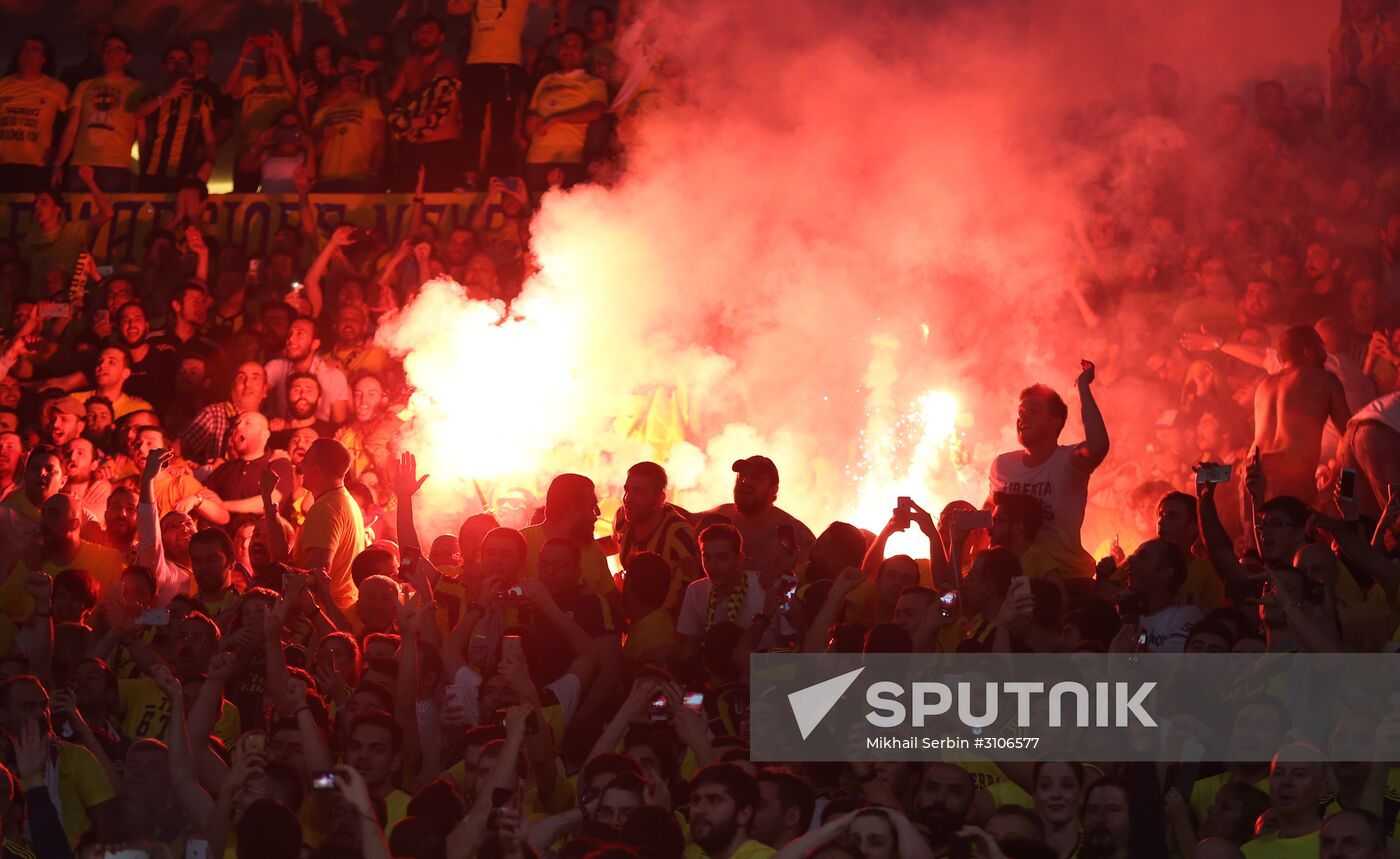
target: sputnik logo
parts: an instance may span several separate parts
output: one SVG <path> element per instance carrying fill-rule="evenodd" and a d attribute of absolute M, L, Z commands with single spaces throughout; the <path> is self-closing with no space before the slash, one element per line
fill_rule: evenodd
<path fill-rule="evenodd" d="M 789 701 L 803 740 L 807 739 L 812 732 L 820 723 L 865 669 L 865 666 L 788 694 Z"/>

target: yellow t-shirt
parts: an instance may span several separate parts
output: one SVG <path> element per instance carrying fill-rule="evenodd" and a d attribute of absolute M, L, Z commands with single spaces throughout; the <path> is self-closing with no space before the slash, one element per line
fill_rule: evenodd
<path fill-rule="evenodd" d="M 1283 838 L 1276 834 L 1271 834 L 1246 842 L 1241 848 L 1246 859 L 1316 859 L 1320 851 L 1320 829 L 1302 836 L 1290 838 Z"/>
<path fill-rule="evenodd" d="M 1204 821 L 1210 807 L 1214 802 L 1221 788 L 1228 784 L 1239 780 L 1232 770 L 1197 780 L 1192 787 L 1189 804 L 1196 821 Z M 1267 794 L 1269 790 L 1269 778 L 1267 775 L 1251 785 Z"/>
<path fill-rule="evenodd" d="M 529 106 L 531 112 L 546 119 L 597 103 L 606 106 L 608 99 L 606 85 L 603 80 L 581 69 L 566 73 L 560 72 L 547 75 L 539 82 Z M 532 138 L 527 155 L 527 163 L 562 163 L 583 164 L 587 129 L 587 124 L 557 122 Z"/>
<path fill-rule="evenodd" d="M 772 848 L 758 841 L 751 839 L 741 844 L 730 859 L 766 859 L 776 853 Z M 697 844 L 691 842 L 685 847 L 684 859 L 709 859 L 709 854 L 705 853 Z"/>
<path fill-rule="evenodd" d="M 324 146 L 319 162 L 319 176 L 325 179 L 354 179 L 361 180 L 371 178 L 373 154 L 377 137 L 383 136 L 385 118 L 376 99 L 357 93 L 345 93 L 319 108 L 313 117 L 312 126 Z"/>
<path fill-rule="evenodd" d="M 391 833 L 395 826 L 408 815 L 408 808 L 412 799 L 412 795 L 400 789 L 395 788 L 385 797 L 386 813 L 386 821 L 385 830 L 386 834 Z"/>
<path fill-rule="evenodd" d="M 467 64 L 521 64 L 521 37 L 527 22 L 531 0 L 477 0 L 472 13 L 471 43 Z"/>
<path fill-rule="evenodd" d="M 1179 592 L 1205 613 L 1225 605 L 1225 595 L 1222 581 L 1208 558 L 1188 555 L 1187 575 L 1186 580 Z"/>
<path fill-rule="evenodd" d="M 43 75 L 31 81 L 22 80 L 17 74 L 0 78 L 0 164 L 44 165 L 49 162 L 56 116 L 68 105 L 68 88 L 56 79 Z"/>
<path fill-rule="evenodd" d="M 134 396 L 124 391 L 113 404 L 114 419 L 119 419 L 131 413 L 139 411 L 154 411 L 154 407 L 148 402 L 143 399 Z M 98 394 L 95 390 L 76 391 L 71 395 L 82 403 L 86 403 L 88 399 Z"/>
<path fill-rule="evenodd" d="M 295 108 L 295 103 L 287 86 L 280 74 L 272 73 L 261 77 L 246 78 L 242 81 L 241 94 L 238 99 L 240 106 L 239 129 L 239 153 L 245 152 L 272 123 L 274 118 L 282 111 Z"/>
<path fill-rule="evenodd" d="M 152 492 L 158 515 L 162 517 L 174 509 L 175 504 L 182 499 L 198 493 L 204 488 L 192 475 L 184 474 L 177 477 L 170 477 L 167 472 L 162 472 L 152 484 Z"/>
<path fill-rule="evenodd" d="M 137 138 L 137 121 L 135 112 L 148 93 L 145 85 L 130 76 L 114 80 L 102 77 L 81 81 L 73 92 L 70 107 L 77 111 L 78 129 L 70 164 L 85 165 L 130 169 L 132 160 L 131 152 Z"/>
<path fill-rule="evenodd" d="M 74 559 L 70 564 L 47 563 L 40 569 L 52 576 L 65 569 L 85 569 L 94 576 L 100 587 L 104 590 L 120 579 L 121 572 L 125 565 L 122 554 L 112 549 L 83 540 Z M 20 623 L 26 621 L 34 612 L 34 602 L 25 590 L 24 583 L 32 569 L 21 559 L 0 584 L 0 613 Z"/>
<path fill-rule="evenodd" d="M 606 557 L 595 541 L 591 541 L 581 549 L 582 582 L 588 585 L 601 595 L 606 596 L 616 593 L 616 588 L 609 570 Z M 527 551 L 524 576 L 528 578 L 538 578 L 538 563 L 540 551 L 549 538 L 542 525 L 534 525 L 524 528 L 521 532 L 526 541 Z"/>
<path fill-rule="evenodd" d="M 118 679 L 119 707 L 123 735 L 131 739 L 150 738 L 166 741 L 171 712 L 171 704 L 168 698 L 157 686 L 153 678 L 144 676 L 134 679 Z M 225 699 L 221 703 L 221 709 L 212 734 L 229 747 L 241 736 L 241 716 L 238 710 Z"/>
<path fill-rule="evenodd" d="M 31 282 L 36 291 L 41 284 L 44 273 L 51 269 L 58 269 L 70 275 L 75 267 L 78 255 L 89 248 L 90 234 L 87 222 L 70 220 L 62 223 L 56 232 L 42 233 L 36 229 L 27 234 L 21 245 L 21 256 L 29 260 L 31 271 Z"/>
<path fill-rule="evenodd" d="M 75 846 L 79 839 L 92 826 L 87 810 L 115 798 L 115 792 L 105 772 L 90 751 L 78 745 L 60 740 L 58 758 L 58 790 L 62 823 L 71 846 Z"/>
<path fill-rule="evenodd" d="M 640 664 L 642 656 L 653 649 L 675 644 L 675 618 L 663 607 L 639 619 L 632 624 L 625 637 L 623 648 L 623 656 L 631 666 Z"/>
<path fill-rule="evenodd" d="M 350 567 L 353 560 L 367 545 L 363 520 L 359 506 L 344 487 L 338 487 L 317 499 L 307 514 L 305 523 L 298 535 L 293 557 L 296 566 L 307 565 L 309 552 L 314 549 L 330 549 L 331 557 L 328 573 L 331 581 L 331 595 L 337 607 L 345 610 L 357 600 L 358 592 L 350 574 Z"/>

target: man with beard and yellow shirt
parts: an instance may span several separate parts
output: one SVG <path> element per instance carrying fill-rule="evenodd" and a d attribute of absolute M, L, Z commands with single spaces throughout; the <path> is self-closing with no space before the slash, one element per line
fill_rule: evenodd
<path fill-rule="evenodd" d="M 530 143 L 526 158 L 526 180 L 532 189 L 541 190 L 549 186 L 549 174 L 557 168 L 563 171 L 566 185 L 582 180 L 585 147 L 588 125 L 603 116 L 607 109 L 608 97 L 606 82 L 582 69 L 586 38 L 580 31 L 570 30 L 561 38 L 558 50 L 559 71 L 545 76 L 537 86 L 531 101 L 525 127 Z"/>
<path fill-rule="evenodd" d="M 68 105 L 68 87 L 44 72 L 52 59 L 52 48 L 43 37 L 30 37 L 22 40 L 16 59 L 17 73 L 0 78 L 0 186 L 10 191 L 35 192 L 48 187 L 51 177 L 50 162 L 53 146 L 53 133 L 57 117 Z"/>
<path fill-rule="evenodd" d="M 387 123 L 377 99 L 362 94 L 362 74 L 353 69 L 342 75 L 337 89 L 330 99 L 317 110 L 312 121 L 319 175 L 316 191 L 328 193 L 354 193 L 383 191 L 384 184 L 380 177 L 383 164 Z"/>
<path fill-rule="evenodd" d="M 53 182 L 57 186 L 62 166 L 67 162 L 66 188 L 71 191 L 86 190 L 77 170 L 85 166 L 93 169 L 98 187 L 109 193 L 130 191 L 132 186 L 131 153 L 137 139 L 138 127 L 137 110 L 148 94 L 145 85 L 125 72 L 132 57 L 128 42 L 121 36 L 113 34 L 104 38 L 102 50 L 103 76 L 83 81 L 74 89 L 69 107 L 67 123 L 53 168 Z"/>

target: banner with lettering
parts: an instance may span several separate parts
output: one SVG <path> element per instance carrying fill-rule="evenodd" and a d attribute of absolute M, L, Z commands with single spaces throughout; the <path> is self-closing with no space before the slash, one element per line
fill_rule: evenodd
<path fill-rule="evenodd" d="M 240 244 L 250 254 L 265 253 L 276 230 L 284 226 L 300 227 L 298 202 L 294 195 L 229 194 L 210 197 L 206 207 L 206 233 L 214 236 L 221 245 Z M 174 216 L 173 195 L 120 194 L 111 196 L 116 213 L 111 221 L 102 228 L 92 249 L 100 263 L 118 266 L 138 263 L 148 233 Z M 392 246 L 407 237 L 412 207 L 411 194 L 314 194 L 310 197 L 319 234 L 325 235 L 342 223 L 378 229 Z M 440 233 L 459 224 L 468 225 L 479 194 L 426 194 L 423 220 L 436 226 Z M 19 243 L 33 224 L 33 195 L 0 195 L 0 237 Z M 86 219 L 96 211 L 89 196 L 67 195 L 68 218 Z"/>

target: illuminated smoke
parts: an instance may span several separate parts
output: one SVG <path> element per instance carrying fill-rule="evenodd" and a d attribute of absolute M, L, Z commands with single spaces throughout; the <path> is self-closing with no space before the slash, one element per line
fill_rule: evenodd
<path fill-rule="evenodd" d="M 638 414 L 685 416 L 687 438 L 662 450 L 677 503 L 698 510 L 729 500 L 732 460 L 762 451 L 783 472 L 779 503 L 818 530 L 837 517 L 878 530 L 900 493 L 934 510 L 956 497 L 982 502 L 989 459 L 1014 445 L 1014 394 L 1031 381 L 1048 381 L 1071 399 L 1078 358 L 1090 345 L 1066 296 L 1078 264 L 1082 185 L 1112 162 L 1120 179 L 1181 143 L 1148 123 L 1133 123 L 1108 150 L 1064 143 L 1065 111 L 1116 91 L 1138 99 L 1142 71 L 1153 58 L 1176 63 L 1199 99 L 1261 67 L 1320 50 L 1316 19 L 1263 2 L 1170 4 L 1178 24 L 1146 4 L 1035 3 L 977 4 L 977 12 L 934 17 L 931 3 L 721 0 L 655 12 L 646 31 L 683 82 L 626 129 L 630 145 L 625 176 L 615 188 L 589 187 L 547 195 L 531 231 L 540 269 L 512 310 L 523 319 L 496 326 L 500 309 L 466 302 L 453 284 L 437 281 L 379 336 L 408 360 L 416 418 L 404 442 L 434 475 L 422 517 L 438 530 L 454 528 L 479 495 L 527 497 L 560 470 L 582 471 L 615 488 L 630 463 L 654 455 L 637 437 Z M 1274 40 L 1256 56 L 1241 57 L 1232 25 L 1265 18 Z M 1139 413 L 1108 410 L 1118 456 Z M 1073 417 L 1065 438 L 1082 437 Z"/>

